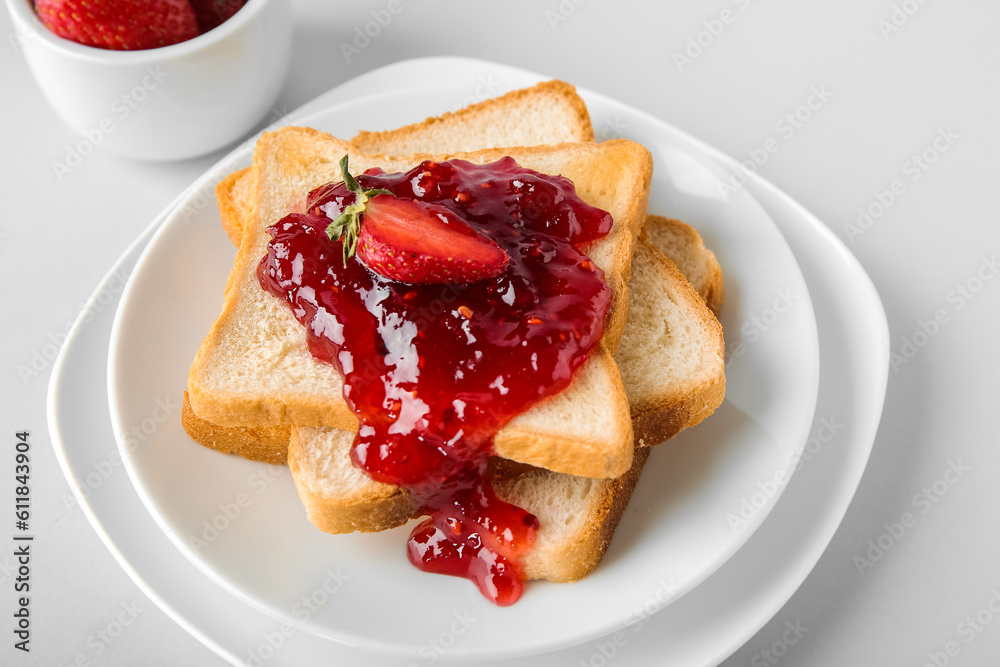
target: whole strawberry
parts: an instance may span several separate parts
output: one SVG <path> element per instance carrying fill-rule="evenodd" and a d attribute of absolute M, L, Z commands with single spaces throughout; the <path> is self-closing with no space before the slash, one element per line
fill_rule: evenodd
<path fill-rule="evenodd" d="M 204 33 L 218 26 L 233 16 L 245 4 L 246 0 L 189 0 L 194 11 L 200 31 Z"/>
<path fill-rule="evenodd" d="M 387 190 L 363 189 L 348 171 L 348 156 L 344 155 L 340 164 L 346 187 L 356 195 L 356 201 L 347 207 L 326 229 L 332 240 L 342 240 L 344 261 L 355 254 L 369 269 L 390 280 L 420 284 L 465 284 L 496 277 L 506 269 L 509 263 L 509 256 L 494 240 L 478 232 L 456 213 L 442 205 L 396 196 Z"/>
<path fill-rule="evenodd" d="M 37 0 L 35 7 L 40 20 L 56 35 L 84 45 L 113 50 L 143 50 L 166 46 L 190 39 L 200 34 L 195 14 L 188 0 Z"/>

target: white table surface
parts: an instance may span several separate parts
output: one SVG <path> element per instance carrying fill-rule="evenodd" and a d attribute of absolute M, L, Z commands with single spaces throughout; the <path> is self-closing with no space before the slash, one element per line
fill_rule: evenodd
<path fill-rule="evenodd" d="M 449 54 L 483 58 L 543 72 L 610 95 L 664 119 L 741 159 L 773 137 L 779 146 L 760 172 L 817 214 L 844 240 L 869 272 L 886 306 L 894 354 L 912 356 L 891 370 L 883 418 L 869 466 L 843 524 L 818 565 L 789 603 L 724 665 L 884 665 L 909 664 L 993 665 L 1000 655 L 1000 607 L 1000 451 L 995 416 L 998 410 L 1000 283 L 985 263 L 1000 258 L 1000 219 L 995 208 L 1000 150 L 1000 42 L 995 35 L 1000 6 L 991 0 L 843 0 L 833 3 L 769 0 L 652 3 L 573 0 L 499 3 L 411 2 L 361 54 L 346 62 L 338 45 L 387 3 L 295 0 L 296 34 L 292 70 L 274 112 L 284 113 L 353 76 L 403 58 Z M 179 163 L 137 163 L 97 151 L 60 181 L 52 167 L 78 139 L 49 108 L 12 41 L 10 17 L 0 10 L 0 149 L 0 282 L 3 286 L 0 393 L 2 435 L 12 446 L 15 431 L 30 430 L 33 442 L 33 651 L 28 656 L 12 648 L 13 558 L 4 547 L 0 564 L 0 665 L 224 665 L 152 604 L 120 568 L 70 497 L 46 433 L 45 394 L 51 363 L 29 378 L 18 372 L 66 329 L 104 272 L 154 216 L 222 153 Z M 0 450 L 0 539 L 6 543 L 13 530 L 13 446 Z M 727 8 L 730 22 L 696 59 L 679 67 L 674 56 Z M 867 229 L 847 228 L 898 178 L 906 189 Z M 950 130 L 953 139 L 923 172 L 912 160 Z M 811 91 L 824 91 L 809 119 L 796 128 L 782 118 L 810 100 Z M 799 640 L 774 656 L 763 652 L 781 640 L 787 623 L 807 629 Z M 899 29 L 884 35 L 894 4 L 913 13 Z M 931 337 L 916 333 L 940 310 L 947 318 Z M 134 615 L 134 620 L 108 644 L 99 633 Z M 890 549 L 868 567 L 862 560 L 879 540 Z M 912 525 L 889 531 L 908 511 Z M 959 478 L 947 472 L 952 464 L 966 470 Z M 611 664 L 631 665 L 625 652 Z M 978 291 L 960 297 L 959 284 Z M 924 343 L 911 351 L 904 339 Z"/>

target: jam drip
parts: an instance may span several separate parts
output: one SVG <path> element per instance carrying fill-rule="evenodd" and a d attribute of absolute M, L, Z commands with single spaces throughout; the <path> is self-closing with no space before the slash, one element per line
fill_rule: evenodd
<path fill-rule="evenodd" d="M 306 326 L 309 348 L 317 358 L 337 365 L 344 377 L 344 398 L 361 422 L 351 459 L 375 480 L 407 488 L 426 519 L 413 530 L 407 546 L 411 563 L 426 571 L 463 576 L 474 581 L 483 595 L 500 605 L 512 604 L 523 592 L 521 558 L 530 549 L 539 523 L 533 515 L 496 497 L 487 471 L 495 435 L 508 421 L 542 399 L 562 391 L 599 342 L 611 296 L 602 273 L 578 246 L 604 237 L 612 227 L 611 215 L 582 202 L 568 178 L 544 175 L 521 167 L 510 157 L 484 166 L 461 161 L 425 162 L 406 173 L 387 174 L 372 169 L 356 179 L 365 188 L 384 188 L 396 195 L 441 204 L 456 212 L 478 231 L 494 239 L 511 258 L 508 267 L 496 278 L 463 285 L 415 285 L 386 280 L 353 257 L 344 264 L 341 243 L 330 240 L 324 229 L 356 196 L 338 182 L 311 191 L 304 213 L 292 213 L 267 230 L 272 237 L 258 273 L 263 288 L 288 301 L 297 319 Z"/>

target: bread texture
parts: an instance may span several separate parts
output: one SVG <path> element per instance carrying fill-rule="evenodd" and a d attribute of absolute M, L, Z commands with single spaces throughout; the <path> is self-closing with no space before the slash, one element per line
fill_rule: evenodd
<path fill-rule="evenodd" d="M 696 230 L 681 221 L 652 215 L 647 217 L 645 229 L 650 241 L 656 245 L 677 267 L 713 313 L 718 315 L 724 296 L 722 270 L 713 252 L 705 247 L 703 240 Z"/>
<path fill-rule="evenodd" d="M 373 481 L 366 473 L 352 464 L 350 452 L 356 433 L 340 429 L 300 427 L 293 427 L 288 445 L 288 464 L 300 498 L 312 523 L 325 532 L 337 534 L 355 532 L 377 532 L 405 524 L 413 515 L 415 510 L 408 492 L 396 486 Z"/>
<path fill-rule="evenodd" d="M 585 104 L 571 84 L 553 80 L 515 91 L 398 129 L 381 132 L 360 132 L 350 142 L 360 152 L 391 155 L 453 153 L 511 146 L 527 146 L 592 141 L 594 136 L 591 120 Z M 228 175 L 215 188 L 223 228 L 234 244 L 239 247 L 245 216 L 249 214 L 253 187 L 251 168 L 246 168 Z"/>
<path fill-rule="evenodd" d="M 231 173 L 217 184 L 215 191 L 223 229 L 236 247 L 240 246 L 245 218 L 249 217 L 252 201 L 253 183 L 251 168 L 247 168 Z"/>
<path fill-rule="evenodd" d="M 630 313 L 617 357 L 625 391 L 629 399 L 636 445 L 655 445 L 706 417 L 721 403 L 725 392 L 724 359 L 720 360 L 724 344 L 721 331 L 703 312 L 697 319 L 708 344 L 700 346 L 699 377 L 685 388 L 678 386 L 678 377 L 668 375 L 678 372 L 670 346 L 660 344 L 661 336 L 643 336 L 633 332 L 669 331 L 674 306 L 670 295 L 694 303 L 682 282 L 690 275 L 703 277 L 690 286 L 707 305 L 714 302 L 718 309 L 724 292 L 721 271 L 713 253 L 705 247 L 697 232 L 684 223 L 650 215 L 644 228 L 650 242 L 675 265 L 674 269 L 651 253 L 646 242 L 641 241 L 636 254 L 648 255 L 633 260 L 634 269 L 630 287 Z M 195 440 L 214 449 L 272 463 L 283 462 L 289 436 L 289 426 L 253 429 L 221 426 L 202 419 L 191 410 L 185 393 L 184 426 Z M 663 308 L 646 308 L 642 304 L 651 300 Z M 648 262 L 659 267 L 651 272 L 645 268 Z M 655 241 L 669 238 L 670 244 L 661 245 Z M 701 289 L 694 288 L 700 281 Z"/>
<path fill-rule="evenodd" d="M 282 424 L 252 428 L 237 426 L 222 426 L 203 419 L 195 413 L 190 403 L 188 392 L 185 391 L 182 406 L 182 426 L 191 437 L 204 446 L 226 453 L 236 454 L 249 459 L 274 464 L 286 463 L 288 443 L 291 436 L 291 426 Z"/>
<path fill-rule="evenodd" d="M 592 479 L 556 473 L 536 468 L 517 475 L 502 477 L 495 482 L 495 489 L 499 497 L 534 514 L 539 520 L 540 527 L 533 547 L 522 562 L 527 579 L 565 582 L 578 580 L 594 570 L 605 554 L 620 520 L 627 506 L 650 452 L 649 447 L 636 449 L 632 465 L 624 475 L 615 479 Z"/>
<path fill-rule="evenodd" d="M 725 394 L 724 341 L 722 328 L 715 316 L 677 267 L 651 240 L 648 232 L 644 229 L 633 259 L 629 316 L 624 337 L 615 358 L 628 395 L 638 445 L 656 445 L 708 417 L 722 402 Z M 662 224 L 654 220 L 651 225 L 655 228 Z"/>
<path fill-rule="evenodd" d="M 594 140 L 594 135 L 590 117 L 585 104 L 571 84 L 554 80 L 514 91 L 461 109 L 393 130 L 378 132 L 361 131 L 350 142 L 362 152 L 401 155 L 419 153 L 466 152 L 496 147 L 532 146 Z"/>
<path fill-rule="evenodd" d="M 262 136 L 255 152 L 253 175 L 256 202 L 241 236 L 241 245 L 229 280 L 223 311 L 200 348 L 189 374 L 188 393 L 192 410 L 201 418 L 216 425 L 252 428 L 287 426 L 324 426 L 357 431 L 357 421 L 342 398 L 342 378 L 334 367 L 317 360 L 307 351 L 305 331 L 282 301 L 265 292 L 257 283 L 256 268 L 267 247 L 266 227 L 283 217 L 293 202 L 323 183 L 339 180 L 338 159 L 347 152 L 358 172 L 375 166 L 390 172 L 406 171 L 427 156 L 374 156 L 356 152 L 348 143 L 308 128 L 286 128 Z M 636 143 L 620 140 L 598 144 L 586 143 L 514 149 L 496 149 L 439 156 L 434 159 L 460 158 L 483 164 L 511 154 L 522 166 L 571 178 L 582 200 L 610 212 L 615 222 L 610 235 L 586 249 L 595 263 L 605 271 L 613 300 L 600 349 L 582 366 L 570 387 L 514 419 L 496 438 L 496 452 L 502 457 L 567 473 L 593 477 L 618 477 L 630 468 L 632 452 L 632 435 L 627 402 L 612 356 L 624 330 L 627 315 L 629 266 L 636 236 L 643 222 L 652 166 L 648 151 Z"/>

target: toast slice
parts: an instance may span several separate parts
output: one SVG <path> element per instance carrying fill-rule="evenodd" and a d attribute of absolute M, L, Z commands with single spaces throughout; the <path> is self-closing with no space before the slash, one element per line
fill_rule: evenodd
<path fill-rule="evenodd" d="M 266 227 L 284 216 L 292 203 L 313 188 L 339 179 L 338 160 L 346 152 L 359 172 L 376 166 L 389 172 L 405 171 L 427 156 L 375 156 L 357 152 L 348 143 L 307 128 L 286 128 L 262 137 L 255 152 L 253 175 L 256 203 L 245 223 L 241 244 L 227 287 L 223 311 L 203 343 L 189 372 L 188 393 L 193 414 L 217 426 L 270 429 L 293 425 L 333 427 L 356 431 L 358 423 L 342 398 L 342 379 L 334 367 L 315 360 L 306 348 L 305 331 L 284 303 L 259 288 L 255 267 L 267 249 Z M 627 401 L 612 356 L 623 332 L 627 313 L 627 283 L 634 240 L 643 222 L 652 166 L 648 150 L 632 142 L 617 140 L 599 144 L 583 143 L 544 147 L 488 150 L 442 156 L 436 159 L 460 158 L 483 164 L 511 154 L 521 165 L 546 173 L 560 173 L 573 181 L 582 200 L 610 212 L 615 222 L 610 235 L 588 248 L 588 254 L 605 272 L 614 299 L 600 347 L 577 374 L 569 388 L 512 420 L 496 437 L 495 446 L 498 456 L 555 470 L 590 477 L 618 477 L 628 470 L 632 459 L 632 433 Z M 279 461 L 284 455 L 277 447 L 267 458 Z"/>
<path fill-rule="evenodd" d="M 724 296 L 722 270 L 713 252 L 705 247 L 703 240 L 696 230 L 681 221 L 657 216 L 648 216 L 644 227 L 651 241 L 672 261 L 702 298 L 714 314 L 718 315 Z"/>
<path fill-rule="evenodd" d="M 502 95 L 461 109 L 393 130 L 377 132 L 360 131 L 350 142 L 361 152 L 400 155 L 419 153 L 466 152 L 489 148 L 548 145 L 561 143 L 593 141 L 594 134 L 588 110 L 572 85 L 562 81 L 552 80 Z"/>
<path fill-rule="evenodd" d="M 509 146 L 527 146 L 592 141 L 594 137 L 591 121 L 585 104 L 571 84 L 553 80 L 522 89 L 401 128 L 383 132 L 360 132 L 350 142 L 359 152 L 390 155 L 454 153 Z M 217 184 L 216 193 L 223 227 L 235 245 L 239 247 L 245 212 L 249 211 L 253 187 L 250 167 L 231 174 Z"/>
<path fill-rule="evenodd" d="M 701 421 L 722 402 L 725 387 L 722 330 L 716 319 L 680 271 L 643 233 L 633 256 L 633 276 L 630 286 L 634 303 L 619 352 L 626 388 L 637 388 L 640 400 L 633 404 L 638 444 L 653 444 Z M 631 469 L 618 479 L 592 479 L 506 464 L 493 483 L 500 497 L 536 515 L 541 522 L 535 546 L 524 562 L 526 577 L 556 581 L 576 580 L 589 573 L 601 560 L 630 497 L 650 449 L 638 446 Z M 407 523 L 415 510 L 405 489 L 373 481 L 352 466 L 349 455 L 355 434 L 340 429 L 292 427 L 287 464 L 311 522 L 326 533 L 377 532 Z M 653 219 L 651 224 L 659 226 L 663 219 Z"/>
<path fill-rule="evenodd" d="M 630 308 L 625 335 L 615 357 L 628 395 L 633 423 L 639 445 L 659 444 L 686 428 L 696 425 L 721 405 L 725 395 L 724 340 L 720 323 L 674 262 L 650 240 L 653 235 L 663 238 L 674 231 L 677 225 L 666 219 L 651 216 L 639 240 L 639 247 L 633 259 L 633 271 L 630 286 Z M 711 271 L 715 255 L 701 259 L 702 268 Z M 717 281 L 717 291 L 721 296 L 721 272 Z"/>

